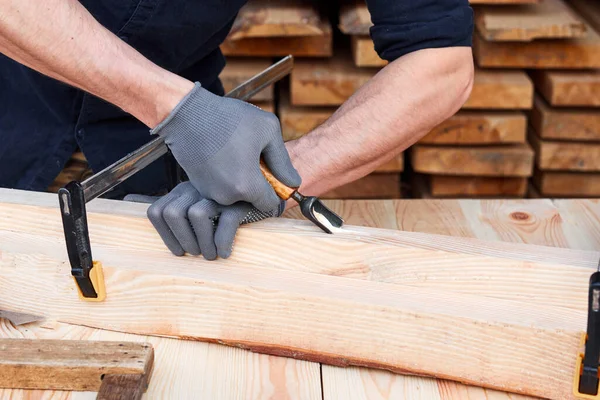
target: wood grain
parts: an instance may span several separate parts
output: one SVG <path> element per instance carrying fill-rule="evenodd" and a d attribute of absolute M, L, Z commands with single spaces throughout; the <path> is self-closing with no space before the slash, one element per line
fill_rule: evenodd
<path fill-rule="evenodd" d="M 226 65 L 219 77 L 220 78 L 226 93 L 232 90 L 249 79 L 271 66 L 271 62 L 269 60 L 238 58 L 228 58 Z M 274 87 L 271 85 L 255 95 L 250 99 L 254 102 L 269 102 L 274 100 Z"/>
<path fill-rule="evenodd" d="M 366 2 L 363 0 L 351 0 L 341 6 L 339 16 L 339 28 L 342 33 L 350 35 L 358 35 L 367 36 L 372 25 L 371 17 Z"/>
<path fill-rule="evenodd" d="M 288 88 L 283 87 L 281 91 L 279 103 L 279 115 L 284 141 L 295 140 L 305 135 L 323 123 L 336 111 L 336 107 L 318 107 L 296 106 L 290 105 L 290 94 Z"/>
<path fill-rule="evenodd" d="M 459 144 L 474 145 L 491 144 L 514 143 L 524 143 L 526 139 L 527 119 L 523 113 L 517 112 L 483 112 L 461 111 L 442 123 L 417 142 L 421 144 Z"/>
<path fill-rule="evenodd" d="M 429 177 L 429 193 L 435 197 L 524 197 L 527 189 L 527 178 L 497 177 L 464 177 L 433 175 Z"/>
<path fill-rule="evenodd" d="M 175 281 L 170 281 L 173 286 L 173 289 L 189 279 L 196 280 L 199 278 L 191 276 L 201 272 L 204 277 L 200 280 L 204 283 L 202 285 L 203 290 L 210 287 L 210 291 L 214 294 L 206 298 L 203 297 L 202 301 L 195 302 L 189 296 L 187 301 L 192 300 L 194 306 L 193 318 L 189 320 L 187 318 L 179 319 L 179 323 L 177 325 L 173 325 L 168 328 L 170 330 L 186 332 L 194 325 L 200 323 L 197 321 L 202 321 L 202 324 L 207 324 L 214 316 L 213 312 L 223 305 L 210 304 L 210 297 L 214 296 L 221 291 L 224 290 L 224 286 L 215 287 L 212 282 L 214 282 L 217 277 L 220 282 L 225 283 L 220 279 L 227 279 L 231 281 L 237 279 L 239 273 L 247 276 L 244 281 L 252 276 L 253 282 L 252 286 L 254 291 L 258 290 L 262 291 L 263 288 L 269 290 L 270 295 L 265 297 L 265 294 L 257 294 L 257 296 L 248 295 L 244 296 L 244 309 L 239 311 L 241 311 L 243 315 L 257 315 L 254 313 L 246 313 L 248 307 L 252 308 L 256 301 L 260 301 L 261 306 L 268 306 L 269 302 L 268 298 L 271 296 L 279 304 L 281 304 L 281 295 L 276 288 L 272 286 L 277 281 L 278 285 L 282 283 L 281 279 L 281 275 L 289 276 L 291 274 L 293 275 L 291 271 L 285 271 L 271 270 L 265 271 L 265 275 L 264 282 L 259 273 L 262 267 L 258 267 L 258 269 L 252 268 L 250 270 L 246 267 L 238 269 L 236 268 L 226 268 L 225 263 L 220 265 L 212 263 L 209 268 L 203 268 L 201 260 L 191 259 L 189 265 L 189 270 L 187 267 L 185 273 L 177 268 L 167 268 L 169 276 L 178 276 Z M 90 219 L 91 225 L 91 232 L 97 232 L 97 236 L 91 239 L 98 245 L 94 248 L 98 250 L 96 254 L 105 260 L 108 266 L 115 262 L 122 262 L 124 266 L 115 267 L 116 269 L 109 267 L 106 268 L 108 273 L 107 278 L 108 287 L 114 290 L 112 298 L 119 302 L 126 301 L 131 301 L 135 299 L 137 295 L 134 295 L 135 290 L 134 288 L 139 287 L 140 282 L 139 280 L 143 275 L 143 285 L 146 289 L 151 288 L 155 279 L 161 280 L 159 276 L 163 275 L 159 271 L 164 270 L 161 264 L 165 262 L 170 264 L 173 262 L 168 260 L 160 256 L 161 252 L 156 252 L 151 255 L 153 260 L 152 265 L 144 266 L 136 266 L 133 270 L 124 265 L 130 263 L 128 262 L 126 253 L 132 252 L 131 248 L 124 253 L 121 251 L 128 247 L 135 244 L 130 241 L 127 245 L 128 240 L 121 237 L 119 231 L 111 230 L 112 234 L 110 242 L 104 245 L 100 239 L 104 236 L 100 231 L 101 225 L 107 225 L 112 227 L 119 226 L 114 224 L 118 221 L 112 220 L 113 217 L 107 219 L 108 215 L 102 215 L 101 219 L 97 219 L 92 215 Z M 44 222 L 43 229 L 39 230 L 40 224 L 39 222 L 41 219 L 39 215 L 32 215 L 32 218 L 31 222 L 28 218 L 24 221 L 20 217 L 25 214 L 21 212 L 17 213 L 9 213 L 1 218 L 2 224 L 8 223 L 12 226 L 10 214 L 15 218 L 18 214 L 20 222 L 17 232 L 11 231 L 9 236 L 4 234 L 3 240 L 0 243 L 2 243 L 3 255 L 7 254 L 6 251 L 7 246 L 11 247 L 9 254 L 19 254 L 13 252 L 19 250 L 21 241 L 17 238 L 27 234 L 22 231 L 27 231 L 29 226 L 33 223 L 37 225 L 36 234 L 34 235 L 41 235 L 40 238 L 45 237 L 46 239 L 37 241 L 36 246 L 44 246 L 44 254 L 54 255 L 60 253 L 60 249 L 57 249 L 58 246 L 54 243 L 46 242 L 55 235 L 61 233 L 59 228 L 57 233 L 51 233 L 55 230 L 55 225 L 59 225 L 59 221 L 53 220 L 52 214 L 54 216 L 56 209 L 54 212 L 48 214 L 48 218 L 43 218 Z M 322 287 L 323 290 L 330 289 L 326 285 L 322 285 L 323 281 L 321 280 L 336 280 L 336 282 L 341 282 L 340 279 L 344 279 L 345 289 L 341 292 L 335 292 L 335 296 L 343 303 L 348 301 L 343 295 L 346 291 L 358 284 L 364 282 L 351 279 L 336 277 L 317 277 L 313 274 L 309 274 L 305 277 L 294 277 L 290 276 L 291 282 L 292 280 L 297 289 L 298 282 L 307 282 L 301 287 L 303 288 L 301 292 L 294 292 L 302 296 L 302 299 L 306 299 L 307 294 L 310 298 L 310 293 L 303 291 L 308 290 L 312 291 Z M 514 323 L 519 324 L 520 318 L 524 318 L 526 314 L 529 319 L 531 315 L 542 315 L 546 316 L 548 315 L 552 316 L 550 320 L 546 319 L 535 322 L 545 326 L 546 327 L 554 321 L 555 317 L 557 322 L 560 321 L 561 329 L 566 327 L 570 320 L 564 313 L 566 309 L 561 307 L 551 310 L 540 310 L 539 307 L 546 307 L 541 304 L 535 306 L 535 311 L 523 310 L 523 317 L 520 316 L 520 314 L 516 315 L 512 312 L 513 308 L 509 308 L 511 309 L 510 321 L 503 321 L 505 322 L 509 322 L 509 326 L 512 327 Z M 408 301 L 410 300 L 410 304 L 422 304 L 419 300 L 406 298 L 407 294 L 412 296 L 413 292 L 412 285 L 410 290 L 403 287 L 401 291 L 395 290 L 391 293 L 387 293 L 383 287 L 378 287 L 376 291 L 377 295 L 366 292 L 363 291 L 363 298 L 369 298 L 369 304 L 375 304 L 373 303 L 380 296 L 387 298 L 386 302 L 389 301 L 393 302 L 385 304 L 402 304 L 393 296 L 398 296 L 398 293 L 402 293 L 402 298 Z M 79 312 L 73 312 L 73 305 L 69 304 L 69 314 L 68 318 L 80 319 L 79 318 L 104 320 L 104 319 L 109 318 L 114 321 L 119 319 L 118 312 L 109 312 L 107 308 L 105 312 L 101 309 L 96 309 L 96 312 L 92 313 L 87 312 L 78 316 Z M 73 284 L 70 282 L 65 282 L 64 285 L 60 283 L 60 277 L 58 280 L 50 279 L 44 279 L 45 282 L 55 282 L 58 286 L 64 288 L 58 291 L 62 294 L 52 301 L 44 301 L 45 306 L 49 305 L 53 308 L 60 308 L 64 305 L 71 302 L 71 296 L 67 295 L 63 290 Z M 548 395 L 547 391 L 561 398 L 565 393 L 561 387 L 555 386 L 555 378 L 551 377 L 548 381 L 548 370 L 545 366 L 543 369 L 544 373 L 545 385 L 534 385 L 537 387 L 545 387 L 544 391 L 544 395 Z M 453 304 L 456 304 L 457 298 L 456 294 L 452 294 L 447 300 L 445 297 L 440 297 L 440 292 L 438 289 L 437 295 L 433 297 L 428 292 L 427 298 L 431 299 L 435 298 L 441 302 L 437 306 L 444 305 L 442 310 L 444 313 L 452 311 Z M 158 299 L 167 307 L 173 300 L 170 294 L 175 293 L 175 296 L 182 296 L 185 292 L 187 297 L 190 293 L 184 288 L 189 287 L 186 283 L 181 289 L 183 290 L 167 290 L 170 296 Z M 0 304 L 15 306 L 16 298 L 13 293 L 7 293 L 5 298 L 4 289 L 1 294 Z M 62 276 L 61 269 L 65 269 L 58 264 L 55 268 L 42 268 L 41 271 L 46 271 L 41 273 L 43 275 L 51 274 L 50 275 L 58 274 L 57 277 Z M 151 240 L 136 240 L 137 245 L 142 244 L 147 249 L 156 248 L 156 241 L 160 239 L 156 238 L 148 238 Z M 573 278 L 575 270 L 569 270 L 569 272 L 563 276 L 559 274 L 556 279 L 561 282 L 563 286 L 567 280 Z M 26 256 L 30 268 L 37 268 L 38 262 L 45 263 L 43 259 L 38 257 L 36 262 L 30 255 Z M 141 307 L 136 307 L 140 316 L 145 316 L 146 319 L 151 316 L 150 310 L 147 309 L 146 305 L 142 305 Z M 20 274 L 7 271 L 3 271 L 2 276 L 11 281 L 19 278 Z M 472 265 L 476 266 L 477 276 L 481 277 L 481 266 L 485 266 L 489 265 L 488 260 L 483 263 L 480 259 Z M 559 338 L 552 337 L 552 342 L 553 348 L 557 348 L 557 344 L 561 340 L 565 340 L 567 334 L 563 331 Z M 323 307 L 323 302 L 320 300 L 318 308 L 311 308 L 310 314 L 314 316 L 315 310 L 319 310 L 316 315 L 324 315 L 322 310 L 326 311 Z M 131 217 L 118 217 L 127 220 L 127 230 L 134 229 L 137 224 L 133 222 Z M 132 329 L 145 329 L 148 327 L 147 322 L 138 321 L 141 323 L 135 323 L 135 327 Z M 517 350 L 516 351 L 517 354 L 523 354 L 524 349 L 517 348 L 515 349 L 515 343 L 514 339 L 510 339 L 510 348 Z M 520 338 L 518 347 L 523 343 L 527 343 L 527 336 L 523 336 L 520 327 L 519 330 L 518 337 Z M 432 244 L 436 245 L 440 245 L 442 241 L 435 239 L 437 240 L 428 240 L 422 243 L 428 246 Z M 236 298 L 239 294 L 231 293 L 233 296 L 228 296 L 218 300 L 228 302 L 232 301 L 232 298 Z M 494 300 L 494 310 L 502 309 L 503 301 Z M 445 335 L 452 335 L 453 330 L 456 325 L 456 319 L 453 319 L 454 323 L 450 324 L 451 328 L 450 333 L 444 328 Z M 123 279 L 125 276 L 116 276 L 111 274 L 119 272 L 117 270 L 123 271 L 130 279 Z M 576 326 L 580 323 L 585 324 L 585 312 L 581 311 L 581 317 L 583 320 L 578 322 L 572 321 Z M 264 324 L 261 323 L 261 331 L 264 331 L 264 327 L 274 323 L 274 322 L 270 320 L 268 321 L 263 321 Z M 316 335 L 311 336 L 301 332 L 297 332 L 299 336 L 301 333 L 304 340 L 307 338 L 320 336 Z M 555 299 L 561 299 L 562 296 L 537 296 L 545 299 L 550 298 Z M 402 331 L 399 330 L 396 322 L 392 322 L 392 327 L 395 333 Z M 244 240 L 243 236 L 239 237 L 238 247 L 243 249 L 245 245 L 241 244 Z M 29 307 L 36 307 L 36 304 L 24 304 L 21 300 L 19 308 L 24 306 Z M 141 268 L 147 270 L 138 278 L 136 271 Z M 169 307 L 169 313 L 176 312 L 181 314 L 181 308 L 172 309 Z M 404 346 L 406 345 L 406 339 L 407 335 L 399 335 L 395 334 L 391 337 L 397 337 L 401 336 L 403 338 Z M 350 313 L 347 318 L 352 319 L 352 321 L 356 321 L 357 315 Z M 207 310 L 211 310 L 211 316 L 202 314 L 205 306 Z M 298 320 L 298 316 L 303 314 L 296 312 L 290 314 L 294 316 L 294 320 Z M 32 289 L 24 282 L 23 290 L 31 291 Z M 390 321 L 390 315 L 387 311 L 386 323 L 389 327 Z M 142 238 L 147 239 L 142 232 L 137 232 L 142 235 L 135 235 L 138 239 Z M 590 261 L 591 268 L 595 268 L 595 260 L 593 257 Z M 481 251 L 481 246 L 473 246 L 475 249 L 465 248 L 465 249 Z M 469 318 L 474 318 L 473 310 L 471 305 L 469 312 L 470 316 Z M 151 226 L 144 219 L 146 226 L 144 229 L 152 230 Z M 498 365 L 496 359 L 490 353 L 491 359 L 495 359 L 494 363 L 495 369 Z M 100 306 L 113 307 L 108 301 Z M 468 362 L 459 363 L 460 367 L 472 364 Z M 56 296 L 54 293 L 43 293 L 43 296 Z M 539 343 L 539 337 L 540 331 L 538 330 L 536 336 L 536 343 Z M 290 307 L 299 307 L 297 306 L 303 302 L 290 304 Z M 181 262 L 186 262 L 185 258 L 181 259 L 177 259 L 177 265 Z M 376 307 L 383 307 L 387 310 L 390 306 L 382 304 Z M 419 337 L 425 337 L 423 330 L 420 330 Z M 533 375 L 528 375 L 529 380 L 535 378 L 535 370 Z M 164 283 L 160 287 L 163 292 L 165 292 L 164 280 L 161 281 Z M 444 359 L 447 357 L 436 357 L 436 363 L 438 363 L 440 359 Z M 260 226 L 267 228 L 266 224 L 256 224 L 257 228 Z M 545 258 L 553 252 L 543 252 Z M 519 292 L 518 290 L 514 290 L 514 286 L 510 286 L 511 288 L 510 292 Z M 570 359 L 568 365 L 568 370 L 570 371 L 572 367 Z M 279 232 L 281 228 L 280 226 L 277 231 L 270 231 L 270 236 L 275 232 Z M 578 291 L 569 290 L 568 293 L 577 293 L 582 294 Z M 587 279 L 581 279 L 581 284 L 585 285 Z M 491 347 L 487 346 L 486 347 L 485 351 L 495 351 L 498 349 L 487 350 Z M 548 272 L 548 266 L 539 266 Z M 500 254 L 506 255 L 510 253 L 503 250 Z M 14 265 L 15 259 L 11 260 L 8 265 Z M 374 314 L 370 313 L 367 315 L 377 315 L 378 311 L 373 310 Z M 253 346 L 255 345 L 244 342 L 244 346 Z M 365 237 L 366 231 L 360 233 L 361 237 Z M 433 263 L 436 264 L 435 269 L 440 269 L 439 263 Z M 385 240 L 386 246 L 390 243 L 389 238 Z M 414 264 L 414 260 L 407 260 L 407 263 Z M 557 267 L 556 272 L 561 270 L 564 266 Z M 331 296 L 331 290 L 327 290 L 327 296 Z M 341 322 L 343 326 L 346 320 L 344 316 Z M 536 295 L 531 298 L 534 299 L 532 304 L 537 304 L 535 301 Z M 561 376 L 562 376 L 568 373 L 565 371 L 561 371 Z M 423 303 L 424 308 L 432 309 L 430 307 Z M 137 255 L 139 258 L 141 248 L 137 251 Z M 489 316 L 490 312 L 483 312 L 484 315 Z M 393 259 L 402 259 L 402 257 L 398 258 L 396 254 Z M 465 265 L 462 261 L 456 265 Z M 529 269 L 521 267 L 523 271 L 527 271 Z M 235 336 L 235 332 L 231 332 L 228 334 Z M 345 339 L 340 339 L 339 343 L 343 343 Z M 503 347 L 501 340 L 499 343 L 501 349 Z M 465 287 L 464 283 L 456 286 Z M 519 251 L 520 257 L 523 257 L 523 253 Z M 508 275 L 510 278 L 510 274 L 503 273 L 502 276 Z M 405 349 L 399 353 L 406 354 Z M 131 236 L 131 232 L 127 232 L 127 236 Z M 169 260 L 173 260 L 173 257 L 168 256 Z M 332 238 L 327 236 L 326 240 L 330 240 Z M 326 246 L 331 249 L 331 243 Z M 572 261 L 574 260 L 572 256 L 568 258 Z M 475 304 L 471 301 L 468 301 L 468 304 Z M 351 307 L 345 307 L 345 309 L 354 309 Z M 243 230 L 250 232 L 250 229 L 243 229 Z M 122 288 L 119 288 L 122 284 L 126 285 Z M 477 300 L 477 304 L 481 304 L 481 301 Z M 228 315 L 229 319 L 233 317 L 233 315 Z M 396 319 L 392 317 L 391 321 L 396 321 Z M 352 326 L 356 326 L 355 322 L 352 322 Z M 556 366 L 557 364 L 553 362 L 551 365 Z M 494 374 L 497 378 L 497 369 Z M 386 358 L 390 355 L 388 350 Z M 3 257 L 3 264 L 4 266 L 5 257 Z M 126 313 L 129 318 L 131 313 Z M 265 243 L 265 241 L 261 239 L 261 243 Z M 529 298 L 526 304 L 530 304 Z M 489 338 L 487 331 L 485 336 Z M 434 282 L 436 280 L 429 280 L 430 282 Z M 377 285 L 388 285 L 383 283 Z M 461 335 L 455 337 L 463 337 L 462 333 Z M 272 285 L 267 288 L 265 285 Z M 569 315 L 576 315 L 569 312 Z M 394 232 L 394 236 L 399 233 Z M 513 283 L 518 283 L 521 279 L 519 280 Z M 76 301 L 76 296 L 72 299 Z M 131 324 L 131 320 L 126 321 Z M 530 320 L 527 324 L 528 326 L 531 322 Z M 57 215 L 54 219 L 58 220 Z M 121 323 L 126 324 L 125 320 Z M 28 241 L 28 246 L 30 245 L 30 241 Z M 130 298 L 128 294 L 133 295 Z M 579 303 L 581 299 L 579 301 L 572 304 Z M 346 313 L 342 313 L 342 315 L 347 315 Z M 522 376 L 520 372 L 517 375 Z M 312 238 L 311 242 L 315 242 Z M 119 244 L 115 247 L 115 243 Z M 41 276 L 41 278 L 45 278 L 45 276 Z M 12 286 L 13 288 L 20 286 Z M 418 292 L 414 292 L 415 296 Z M 457 297 L 460 299 L 462 295 Z M 209 304 L 205 304 L 208 300 Z M 342 331 L 346 332 L 346 328 Z M 292 336 L 296 333 L 292 332 Z M 549 340 L 552 336 L 548 336 Z M 461 357 L 465 357 L 464 353 Z M 8 272 L 7 275 L 3 272 Z M 383 292 L 379 289 L 384 289 Z M 567 363 L 564 363 L 566 368 Z M 6 210 L 3 205 L 2 208 Z M 106 251 L 102 250 L 104 247 Z M 309 276 L 311 277 L 307 280 L 306 280 Z M 155 305 L 150 307 L 157 307 Z M 576 318 L 579 320 L 580 316 Z M 411 322 L 409 325 L 413 326 Z M 271 329 L 268 327 L 267 331 Z M 339 338 L 339 331 L 337 334 Z M 409 355 L 411 350 L 409 348 Z M 288 333 L 284 336 L 287 337 Z M 553 270 L 551 266 L 550 270 Z M 122 275 L 121 273 L 116 275 Z M 117 307 L 117 304 L 113 305 Z M 203 305 L 200 308 L 199 305 Z M 122 310 L 122 307 L 118 308 Z M 577 331 L 580 328 L 576 328 Z M 486 340 L 482 342 L 488 342 Z M 476 344 L 479 341 L 475 341 Z M 332 349 L 328 349 L 329 352 Z M 482 357 L 480 355 L 476 357 Z M 522 369 L 518 370 L 522 372 Z M 191 285 L 192 281 L 189 282 Z M 508 329 L 513 329 L 511 328 L 505 328 Z M 305 265 L 301 263 L 300 265 Z M 43 244 L 47 243 L 47 245 Z M 584 275 L 590 274 L 588 273 Z M 584 292 L 583 296 L 585 296 Z M 447 340 L 448 336 L 446 336 Z M 414 357 L 412 357 L 413 361 Z"/>
<path fill-rule="evenodd" d="M 561 0 L 545 0 L 539 4 L 502 7 L 489 6 L 477 8 L 475 22 L 476 27 L 480 35 L 487 41 L 520 41 L 527 42 L 535 39 L 562 38 L 577 38 L 584 37 L 587 33 L 586 25 L 578 15 Z"/>
<path fill-rule="evenodd" d="M 522 71 L 510 71 L 488 70 L 476 68 L 475 71 L 473 88 L 469 98 L 463 106 L 463 109 L 529 109 L 532 107 L 534 91 L 533 84 L 527 75 Z"/>
<path fill-rule="evenodd" d="M 241 9 L 233 25 L 228 38 L 232 40 L 251 38 L 298 36 L 324 36 L 323 19 L 318 11 L 310 1 L 296 1 L 292 3 L 285 0 L 251 0 Z"/>
<path fill-rule="evenodd" d="M 353 59 L 356 66 L 361 67 L 383 67 L 387 65 L 389 61 L 380 58 L 374 47 L 374 44 L 372 40 L 369 36 L 352 36 L 351 43 Z"/>
<path fill-rule="evenodd" d="M 569 39 L 554 39 L 526 42 L 495 42 L 487 41 L 479 34 L 473 35 L 473 47 L 475 59 L 480 67 L 491 68 L 554 68 L 575 69 L 600 68 L 600 36 L 589 24 L 586 28 L 588 33 L 585 37 Z"/>
<path fill-rule="evenodd" d="M 565 106 L 600 107 L 600 71 L 535 71 L 532 74 L 536 89 L 541 93 L 548 103 L 554 106 Z"/>
<path fill-rule="evenodd" d="M 22 339 L 0 339 L 0 388 L 68 390 L 75 391 L 99 391 L 104 375 L 140 375 L 144 380 L 152 372 L 154 356 L 153 347 L 148 343 L 140 343 L 118 342 L 46 340 L 45 341 Z"/>
<path fill-rule="evenodd" d="M 530 115 L 530 124 L 539 137 L 546 139 L 552 139 L 572 141 L 600 141 L 600 110 L 594 110 L 578 108 L 579 109 L 562 109 L 550 107 L 542 97 L 536 96 L 533 109 Z"/>
<path fill-rule="evenodd" d="M 301 60 L 297 61 L 291 76 L 291 104 L 302 106 L 335 106 L 340 105 L 353 95 L 356 91 L 377 73 L 378 69 L 367 69 L 355 67 L 347 55 L 340 55 L 331 59 L 315 61 Z"/>
<path fill-rule="evenodd" d="M 551 141 L 542 139 L 531 129 L 528 136 L 529 142 L 535 151 L 536 165 L 540 170 L 561 171 L 565 171 L 596 172 L 600 171 L 600 144 L 596 143 L 574 142 L 565 142 Z"/>
<path fill-rule="evenodd" d="M 400 177 L 398 173 L 377 173 L 368 175 L 353 182 L 345 184 L 326 193 L 319 197 L 326 199 L 374 199 L 401 198 Z M 401 171 L 403 166 L 403 159 L 401 155 L 399 157 L 383 166 L 383 170 L 394 171 Z"/>
<path fill-rule="evenodd" d="M 526 177 L 531 176 L 533 167 L 534 153 L 530 147 L 526 145 L 482 147 L 470 147 L 434 146 L 416 145 L 411 148 L 411 163 L 414 170 L 420 173 L 446 175 L 489 176 L 501 176 Z"/>
<path fill-rule="evenodd" d="M 600 197 L 600 174 L 594 173 L 558 172 L 549 172 L 536 169 L 534 173 L 533 181 L 536 187 L 542 195 L 552 197 Z"/>
<path fill-rule="evenodd" d="M 295 36 L 246 38 L 235 40 L 226 39 L 219 47 L 225 56 L 240 57 L 271 57 L 286 56 L 290 54 L 299 57 L 331 57 L 332 53 L 332 33 L 330 24 L 326 22 L 320 28 L 324 33 L 318 36 Z"/>

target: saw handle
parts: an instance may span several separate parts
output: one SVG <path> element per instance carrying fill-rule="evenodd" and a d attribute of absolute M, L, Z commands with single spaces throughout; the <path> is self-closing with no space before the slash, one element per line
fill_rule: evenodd
<path fill-rule="evenodd" d="M 288 200 L 294 193 L 298 189 L 289 187 L 278 180 L 272 173 L 268 167 L 262 159 L 260 161 L 260 167 L 261 171 L 270 185 L 271 185 L 278 196 L 283 200 Z"/>

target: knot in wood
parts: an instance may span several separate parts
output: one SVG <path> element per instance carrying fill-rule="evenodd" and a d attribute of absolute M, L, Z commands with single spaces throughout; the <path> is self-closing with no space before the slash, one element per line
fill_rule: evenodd
<path fill-rule="evenodd" d="M 530 215 L 528 213 L 524 212 L 517 211 L 510 214 L 510 218 L 517 221 L 526 221 L 530 219 Z"/>

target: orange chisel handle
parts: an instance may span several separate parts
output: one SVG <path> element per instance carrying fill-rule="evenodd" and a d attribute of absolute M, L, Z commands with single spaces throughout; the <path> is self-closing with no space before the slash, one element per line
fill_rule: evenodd
<path fill-rule="evenodd" d="M 284 200 L 288 200 L 297 190 L 297 188 L 293 188 L 289 187 L 278 180 L 272 173 L 268 167 L 262 159 L 261 159 L 260 163 L 260 167 L 261 171 L 278 196 Z"/>

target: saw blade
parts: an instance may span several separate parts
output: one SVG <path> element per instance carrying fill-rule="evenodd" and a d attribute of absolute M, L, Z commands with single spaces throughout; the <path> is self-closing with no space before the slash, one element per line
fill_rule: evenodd
<path fill-rule="evenodd" d="M 0 310 L 0 317 L 9 320 L 13 325 L 17 326 L 25 324 L 44 320 L 45 317 L 22 313 L 6 311 Z"/>

